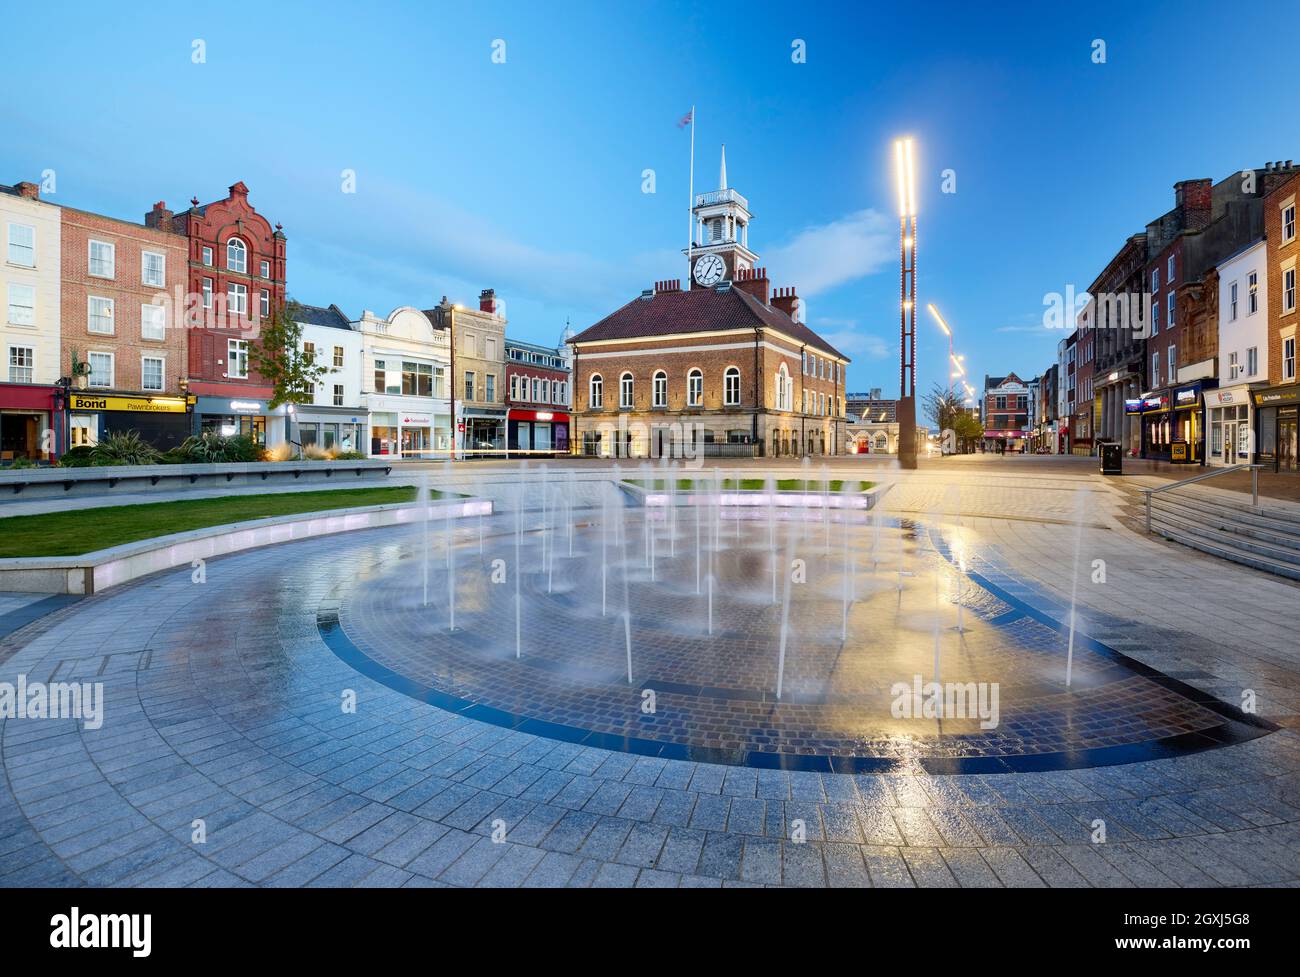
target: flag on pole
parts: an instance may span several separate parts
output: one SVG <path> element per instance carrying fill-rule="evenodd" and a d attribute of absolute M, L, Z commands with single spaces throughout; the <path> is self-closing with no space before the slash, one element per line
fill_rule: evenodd
<path fill-rule="evenodd" d="M 694 107 L 677 123 L 677 128 L 683 128 L 693 123 Z"/>

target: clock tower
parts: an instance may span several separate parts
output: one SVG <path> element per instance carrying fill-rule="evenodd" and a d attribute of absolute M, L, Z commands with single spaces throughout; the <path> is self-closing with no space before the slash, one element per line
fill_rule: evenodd
<path fill-rule="evenodd" d="M 719 190 L 695 194 L 693 206 L 693 237 L 691 246 L 685 253 L 688 259 L 688 282 L 691 287 L 711 287 L 723 281 L 736 280 L 740 271 L 754 269 L 759 256 L 748 249 L 748 227 L 752 218 L 746 198 L 728 186 L 724 145 L 723 144 L 720 168 Z"/>

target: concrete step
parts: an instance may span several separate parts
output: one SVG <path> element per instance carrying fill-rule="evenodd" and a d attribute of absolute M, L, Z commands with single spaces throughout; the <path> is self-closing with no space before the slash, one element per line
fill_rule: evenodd
<path fill-rule="evenodd" d="M 1232 533 L 1284 551 L 1293 550 L 1296 558 L 1300 558 L 1300 526 L 1293 531 L 1279 528 L 1266 528 L 1260 525 L 1258 520 L 1247 522 L 1234 516 L 1181 505 L 1179 501 L 1156 496 L 1152 500 L 1152 514 L 1153 520 L 1160 514 L 1220 531 Z"/>
<path fill-rule="evenodd" d="M 1214 498 L 1192 491 L 1177 490 L 1165 493 L 1152 493 L 1151 498 L 1153 503 L 1175 501 L 1179 504 L 1199 512 L 1225 517 L 1263 528 L 1300 534 L 1300 513 L 1277 506 L 1253 506 L 1249 504 Z"/>
<path fill-rule="evenodd" d="M 1152 511 L 1152 531 L 1171 540 L 1212 555 L 1277 575 L 1300 580 L 1300 555 L 1290 550 L 1276 551 L 1259 542 L 1228 532 L 1224 532 L 1162 513 L 1158 515 Z"/>

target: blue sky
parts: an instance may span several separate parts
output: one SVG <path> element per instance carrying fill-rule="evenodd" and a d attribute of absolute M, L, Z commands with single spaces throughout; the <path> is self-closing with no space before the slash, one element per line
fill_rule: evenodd
<path fill-rule="evenodd" d="M 661 278 L 684 278 L 689 134 L 675 123 L 696 104 L 696 191 L 716 186 L 720 143 L 726 142 L 729 182 L 748 197 L 755 215 L 749 238 L 777 286 L 796 285 L 805 297 L 809 323 L 852 357 L 849 387 L 897 389 L 897 224 L 890 164 L 893 137 L 913 135 L 919 154 L 919 296 L 944 311 L 972 375 L 1039 372 L 1053 362 L 1058 334 L 1042 327 L 1044 294 L 1085 288 L 1127 236 L 1172 206 L 1172 183 L 1297 156 L 1289 65 L 1254 16 L 1207 3 L 1084 4 L 554 3 L 231 3 L 192 8 L 55 3 L 38 19 L 7 20 L 0 36 L 0 182 L 58 177 L 52 201 L 138 220 L 158 198 L 180 210 L 192 195 L 212 201 L 237 179 L 249 184 L 253 204 L 289 235 L 289 292 L 300 301 L 383 312 L 404 304 L 428 307 L 444 294 L 469 304 L 483 287 L 497 288 L 517 338 L 554 343 L 568 318 L 583 329 Z M 918 321 L 918 386 L 946 381 L 946 340 L 926 316 Z M 939 192 L 945 169 L 956 172 L 956 193 Z M 656 170 L 656 193 L 641 192 L 644 169 Z M 1106 63 L 1092 63 L 1093 39 L 1106 42 Z M 341 192 L 343 170 L 356 172 L 356 193 Z M 192 63 L 193 40 L 206 43 L 206 63 Z M 795 39 L 806 41 L 806 63 L 790 59 Z M 491 61 L 495 40 L 505 41 L 505 64 Z"/>

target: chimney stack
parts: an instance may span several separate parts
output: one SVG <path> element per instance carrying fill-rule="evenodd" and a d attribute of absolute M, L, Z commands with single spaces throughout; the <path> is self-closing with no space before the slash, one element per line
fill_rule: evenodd
<path fill-rule="evenodd" d="M 165 231 L 173 231 L 173 212 L 167 209 L 164 201 L 157 201 L 150 212 L 146 213 L 144 221 L 146 226 Z"/>
<path fill-rule="evenodd" d="M 1182 227 L 1192 229 L 1204 228 L 1210 223 L 1212 212 L 1212 180 L 1205 178 L 1182 181 L 1174 185 L 1176 205 L 1183 213 Z"/>
<path fill-rule="evenodd" d="M 480 305 L 480 311 L 491 314 L 495 314 L 496 310 L 496 301 L 494 289 L 488 288 L 481 291 L 479 299 Z"/>
<path fill-rule="evenodd" d="M 653 290 L 655 294 L 677 292 L 681 292 L 681 283 L 679 278 L 672 280 L 655 281 Z"/>
<path fill-rule="evenodd" d="M 772 297 L 771 305 L 788 316 L 792 321 L 796 321 L 796 316 L 800 301 L 796 294 L 795 287 L 778 288 Z"/>
<path fill-rule="evenodd" d="M 40 200 L 40 194 L 39 185 L 31 182 L 24 181 L 16 184 L 15 189 L 20 197 L 33 200 Z"/>
<path fill-rule="evenodd" d="M 753 296 L 765 305 L 771 305 L 770 288 L 770 282 L 765 268 L 755 268 L 751 269 L 739 269 L 733 286 Z"/>

